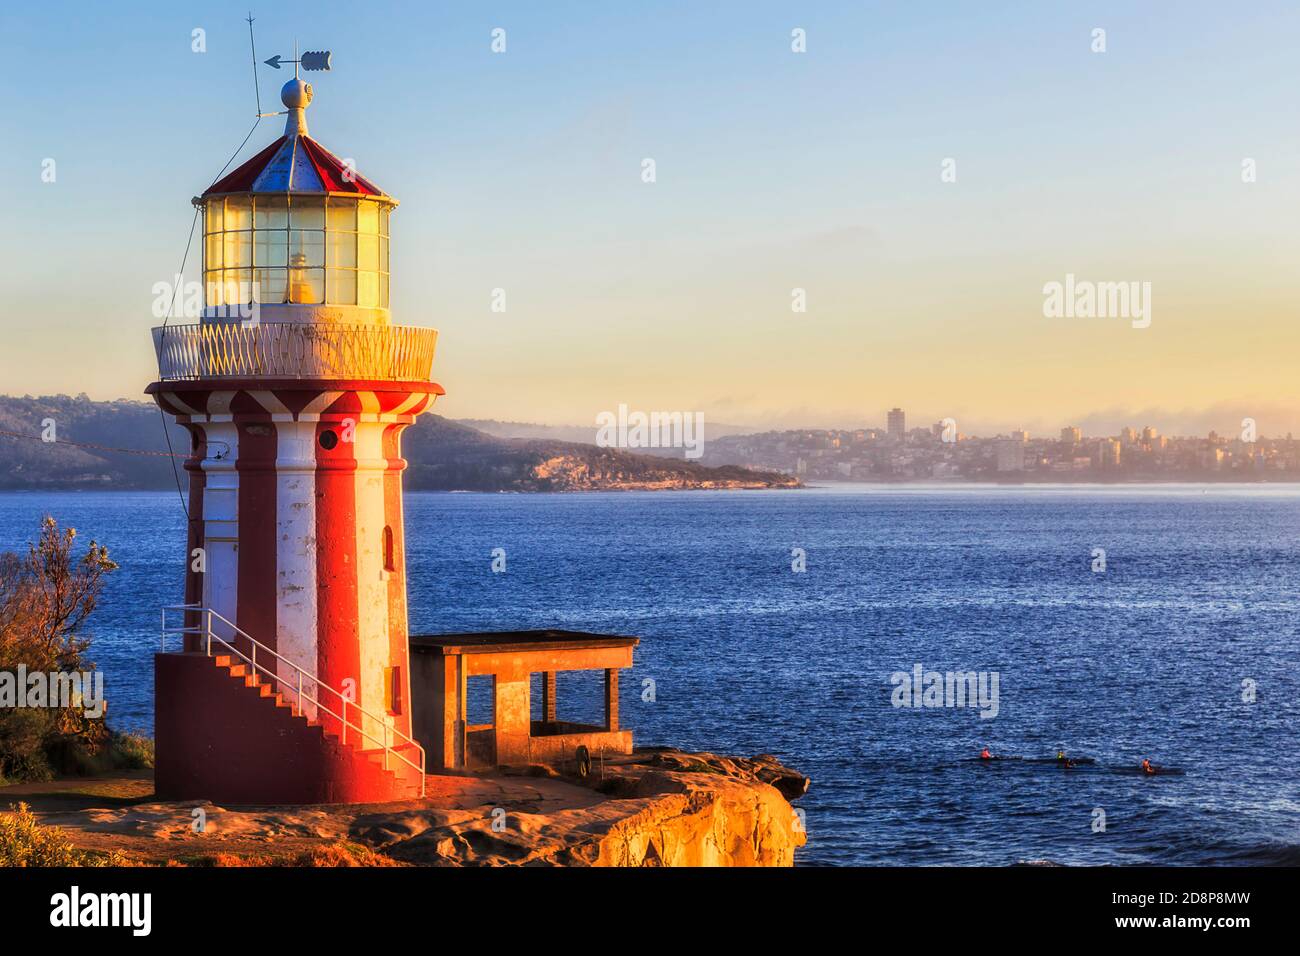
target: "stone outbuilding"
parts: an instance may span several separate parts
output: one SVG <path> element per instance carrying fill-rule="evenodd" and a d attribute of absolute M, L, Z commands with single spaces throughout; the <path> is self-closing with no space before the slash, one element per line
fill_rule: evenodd
<path fill-rule="evenodd" d="M 636 637 L 553 630 L 414 636 L 410 640 L 413 735 L 427 751 L 429 771 L 479 769 L 509 764 L 561 764 L 575 759 L 581 746 L 595 756 L 632 753 L 632 731 L 620 728 L 618 707 L 619 669 L 632 667 Z M 560 720 L 557 715 L 556 680 L 557 671 L 604 670 L 604 722 L 600 726 Z M 492 721 L 486 724 L 467 723 L 467 679 L 485 675 L 492 678 Z M 540 720 L 532 718 L 531 675 L 542 674 Z"/>

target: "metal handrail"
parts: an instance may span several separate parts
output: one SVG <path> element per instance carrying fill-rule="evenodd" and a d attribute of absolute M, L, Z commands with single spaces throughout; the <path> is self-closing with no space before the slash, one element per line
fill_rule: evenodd
<path fill-rule="evenodd" d="M 383 769 L 388 770 L 389 753 L 420 773 L 421 798 L 425 796 L 425 769 L 427 761 L 425 750 L 414 738 L 387 724 L 385 718 L 367 710 L 298 665 L 260 642 L 216 611 L 198 604 L 164 605 L 162 612 L 161 651 L 166 652 L 166 639 L 169 634 L 191 635 L 206 637 L 205 655 L 212 657 L 212 641 L 217 642 L 250 665 L 254 671 L 262 671 L 280 686 L 286 682 L 279 674 L 258 663 L 256 659 L 258 650 L 289 666 L 296 674 L 296 703 L 298 716 L 302 716 L 304 700 L 340 722 L 342 743 L 346 744 L 349 726 L 366 739 L 377 743 L 383 750 Z M 366 731 L 363 726 L 349 722 L 346 716 L 349 706 L 365 717 L 382 724 L 386 732 L 415 748 L 420 756 L 418 764 L 408 758 L 396 747 Z M 214 618 L 229 627 L 234 634 L 249 641 L 252 655 L 246 654 L 213 632 L 212 622 Z M 307 696 L 303 688 L 304 678 L 317 688 L 322 688 L 336 695 L 341 702 L 341 714 L 336 713 L 319 701 L 319 689 L 315 697 Z M 187 625 L 168 628 L 167 611 L 204 614 L 206 623 L 202 626 L 191 627 Z"/>
<path fill-rule="evenodd" d="M 431 373 L 438 333 L 434 329 L 409 326 L 274 322 L 241 323 L 231 321 L 156 327 L 152 331 L 161 381 L 180 381 L 217 377 L 307 379 L 366 379 L 400 381 L 427 381 Z"/>

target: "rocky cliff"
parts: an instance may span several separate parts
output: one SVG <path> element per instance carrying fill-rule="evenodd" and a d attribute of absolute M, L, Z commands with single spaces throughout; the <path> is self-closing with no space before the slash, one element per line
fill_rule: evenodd
<path fill-rule="evenodd" d="M 809 781 L 769 756 L 741 759 L 652 748 L 595 764 L 585 779 L 538 767 L 474 776 L 430 775 L 426 798 L 387 805 L 236 809 L 201 802 L 162 803 L 152 800 L 152 781 L 147 774 L 97 781 L 80 780 L 0 788 L 0 810 L 21 801 L 30 803 L 42 825 L 59 827 L 78 849 L 121 852 L 135 862 L 227 865 L 320 864 L 471 866 L 790 866 L 806 838 L 799 815 L 789 802 L 804 793 Z M 195 808 L 202 808 L 203 832 L 194 832 Z"/>
<path fill-rule="evenodd" d="M 808 781 L 767 755 L 748 760 L 656 748 L 637 751 L 631 758 L 613 758 L 580 783 L 605 798 L 572 807 L 534 813 L 530 800 L 503 803 L 496 822 L 477 807 L 418 834 L 394 833 L 391 823 L 383 828 L 392 837 L 357 832 L 362 841 L 401 861 L 439 865 L 473 865 L 530 864 L 612 866 L 791 866 L 796 848 L 807 842 L 801 820 L 789 801 L 806 791 Z"/>
<path fill-rule="evenodd" d="M 797 488 L 801 483 L 794 477 L 733 466 L 710 468 L 694 462 L 653 456 L 589 444 L 542 439 L 500 439 L 434 415 L 423 416 L 405 433 L 403 449 L 409 463 L 406 488 L 423 490 L 542 491 L 729 489 Z"/>

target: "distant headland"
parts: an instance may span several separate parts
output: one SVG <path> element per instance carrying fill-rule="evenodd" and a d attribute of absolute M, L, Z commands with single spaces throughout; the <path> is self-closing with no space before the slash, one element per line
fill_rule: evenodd
<path fill-rule="evenodd" d="M 552 438 L 501 438 L 433 414 L 421 418 L 404 435 L 403 453 L 409 464 L 404 481 L 407 491 L 552 492 L 616 490 L 673 490 L 798 488 L 802 483 L 795 476 L 731 465 L 717 467 Z M 165 490 L 177 487 L 172 464 L 185 484 L 182 468 L 191 438 L 172 420 L 162 422 L 155 404 L 128 400 L 93 401 L 85 396 L 0 397 L 0 490 Z"/>

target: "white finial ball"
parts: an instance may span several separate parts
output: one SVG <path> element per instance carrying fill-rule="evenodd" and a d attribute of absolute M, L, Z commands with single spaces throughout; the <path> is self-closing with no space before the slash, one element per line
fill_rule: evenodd
<path fill-rule="evenodd" d="M 282 88 L 281 93 L 282 102 L 289 109 L 299 109 L 306 108 L 311 102 L 313 95 L 311 85 L 295 77 L 287 82 Z"/>

